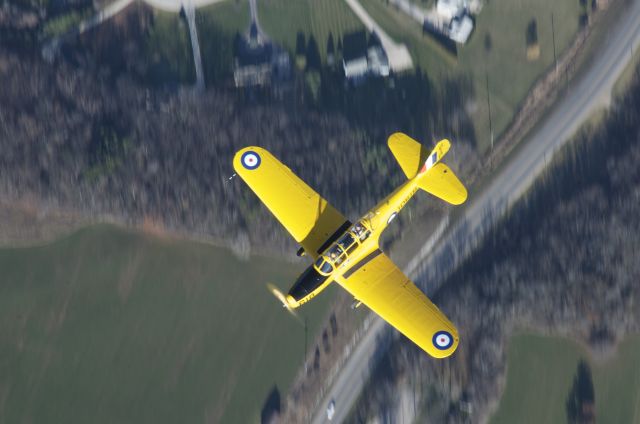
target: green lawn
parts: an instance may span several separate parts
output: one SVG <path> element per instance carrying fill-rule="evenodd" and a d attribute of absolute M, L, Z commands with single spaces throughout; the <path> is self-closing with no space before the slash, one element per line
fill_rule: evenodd
<path fill-rule="evenodd" d="M 197 30 L 206 83 L 211 84 L 221 82 L 230 77 L 233 67 L 233 40 L 237 33 L 243 34 L 248 30 L 250 23 L 250 14 L 248 0 L 227 1 L 201 8 L 196 11 Z"/>
<path fill-rule="evenodd" d="M 507 423 L 565 423 L 567 419 L 565 403 L 573 382 L 579 359 L 586 359 L 591 368 L 595 392 L 596 421 L 602 423 L 640 423 L 640 367 L 637 360 L 640 356 L 640 336 L 630 337 L 621 343 L 618 351 L 612 358 L 603 362 L 591 360 L 587 352 L 578 344 L 566 339 L 529 335 L 513 336 L 509 343 L 507 380 L 505 390 L 496 413 L 491 420 L 492 424 Z"/>
<path fill-rule="evenodd" d="M 326 49 L 329 33 L 332 33 L 336 46 L 339 39 L 346 33 L 365 28 L 343 0 L 263 0 L 258 2 L 258 12 L 261 25 L 267 34 L 274 40 L 282 44 L 288 49 L 293 52 L 295 48 L 296 37 L 297 31 L 302 31 L 306 36 L 313 35 L 318 45 L 322 59 L 326 58 Z"/>
<path fill-rule="evenodd" d="M 192 51 L 186 21 L 176 13 L 170 13 L 155 10 L 153 25 L 149 28 L 145 43 L 145 52 L 149 65 L 149 78 L 152 83 L 162 85 L 168 82 L 193 83 L 195 79 L 195 68 L 193 62 Z"/>
<path fill-rule="evenodd" d="M 487 2 L 476 20 L 476 27 L 468 43 L 458 49 L 457 58 L 445 51 L 430 36 L 424 35 L 418 24 L 382 0 L 360 0 L 362 5 L 390 36 L 408 46 L 416 63 L 421 67 L 438 83 L 453 76 L 469 77 L 473 80 L 477 103 L 472 114 L 479 146 L 482 151 L 490 146 L 488 105 L 487 100 L 487 76 L 489 76 L 489 90 L 491 97 L 491 114 L 494 133 L 496 137 L 506 128 L 517 108 L 535 82 L 553 63 L 553 40 L 551 22 L 552 13 L 554 18 L 555 41 L 557 56 L 569 46 L 578 30 L 578 18 L 581 9 L 578 1 L 530 0 L 494 0 Z M 526 61 L 525 31 L 528 23 L 536 18 L 541 57 L 534 61 Z M 490 48 L 485 47 L 487 35 L 490 39 Z"/>
<path fill-rule="evenodd" d="M 233 35 L 237 32 L 243 33 L 249 28 L 250 22 L 250 13 L 248 0 L 230 0 L 197 9 L 196 14 L 200 42 L 202 43 L 202 38 L 206 38 L 207 34 L 203 30 L 202 26 L 208 27 L 210 25 L 215 27 L 228 34 Z"/>
<path fill-rule="evenodd" d="M 70 237 L 44 247 L 0 250 L 0 409 L 0 422 L 134 423 L 256 422 L 268 392 L 276 385 L 283 397 L 302 361 L 304 337 L 301 325 L 287 315 L 266 290 L 265 282 L 274 282 L 285 290 L 301 267 L 262 257 L 253 257 L 250 263 L 239 261 L 226 250 L 202 244 L 166 240 L 121 231 L 108 226 L 86 228 Z M 334 289 L 321 296 L 302 310 L 309 318 L 310 334 L 316 333 Z"/>
<path fill-rule="evenodd" d="M 417 23 L 395 8 L 380 0 L 359 0 L 361 4 L 378 24 L 382 27 L 385 32 L 397 42 L 405 44 L 410 51 L 415 65 L 421 67 L 434 81 L 442 81 L 451 76 L 451 69 L 456 67 L 457 58 L 449 52 L 431 37 L 423 33 L 422 29 Z"/>

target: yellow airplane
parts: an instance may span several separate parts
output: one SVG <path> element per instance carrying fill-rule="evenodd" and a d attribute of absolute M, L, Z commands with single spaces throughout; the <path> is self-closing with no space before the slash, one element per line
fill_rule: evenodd
<path fill-rule="evenodd" d="M 298 278 L 283 301 L 286 307 L 294 309 L 314 298 L 334 280 L 361 302 L 366 305 L 434 358 L 448 357 L 456 350 L 459 340 L 456 328 L 447 318 L 403 273 L 379 248 L 379 236 L 420 188 L 451 204 L 459 205 L 467 199 L 467 190 L 446 164 L 440 162 L 450 148 L 449 140 L 441 140 L 429 154 L 421 144 L 401 132 L 389 136 L 388 144 L 408 180 L 379 203 L 355 223 L 350 221 L 266 150 L 259 147 L 247 147 L 237 152 L 233 162 L 235 170 L 300 245 L 299 256 L 306 255 L 315 261 Z"/>

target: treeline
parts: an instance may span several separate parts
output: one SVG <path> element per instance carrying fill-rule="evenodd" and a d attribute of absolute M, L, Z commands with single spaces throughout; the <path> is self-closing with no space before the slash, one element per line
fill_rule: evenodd
<path fill-rule="evenodd" d="M 38 48 L 40 42 L 51 36 L 60 35 L 79 23 L 83 19 L 95 12 L 94 5 L 98 6 L 100 1 L 93 2 L 89 0 L 62 0 L 58 1 L 44 0 L 6 0 L 0 6 L 0 42 L 4 47 L 23 52 Z"/>
<path fill-rule="evenodd" d="M 283 108 L 244 105 L 228 93 L 210 91 L 197 98 L 188 93 L 154 91 L 140 87 L 126 75 L 112 82 L 102 80 L 63 62 L 52 68 L 36 59 L 28 59 L 2 51 L 0 58 L 6 65 L 0 78 L 5 89 L 0 93 L 1 113 L 0 189 L 4 200 L 15 200 L 29 196 L 39 200 L 43 207 L 70 208 L 96 217 L 111 216 L 133 225 L 150 219 L 172 230 L 233 241 L 275 242 L 277 246 L 285 246 L 283 232 L 276 230 L 276 224 L 240 180 L 227 181 L 233 173 L 232 161 L 235 151 L 249 144 L 262 145 L 284 160 L 307 181 L 348 213 L 359 209 L 371 196 L 379 197 L 387 183 L 378 175 L 378 181 L 364 177 L 377 173 L 373 163 L 364 160 L 373 143 L 365 134 L 353 130 L 342 118 L 309 113 L 291 115 Z M 371 183 L 368 191 L 357 189 Z"/>
<path fill-rule="evenodd" d="M 418 68 L 414 71 L 386 78 L 370 76 L 354 82 L 345 79 L 342 61 L 343 57 L 343 39 L 334 40 L 333 34 L 329 34 L 326 41 L 327 61 L 321 62 L 318 43 L 312 35 L 306 40 L 304 33 L 298 32 L 296 41 L 295 62 L 306 84 L 306 103 L 316 110 L 331 113 L 339 112 L 354 124 L 384 134 L 399 130 L 406 132 L 421 140 L 433 140 L 446 137 L 451 137 L 474 146 L 476 139 L 472 123 L 464 105 L 475 96 L 473 84 L 469 78 L 453 78 L 438 86 L 432 83 L 425 70 Z M 367 46 L 374 46 L 380 43 L 374 35 L 368 34 L 366 38 Z"/>
<path fill-rule="evenodd" d="M 404 177 L 385 144 L 391 131 L 403 130 L 427 142 L 446 135 L 456 141 L 459 132 L 439 103 L 440 96 L 423 74 L 415 75 L 430 92 L 424 97 L 398 79 L 395 96 L 415 99 L 383 119 L 386 97 L 376 99 L 372 91 L 345 91 L 344 100 L 349 106 L 334 111 L 297 100 L 306 89 L 293 84 L 291 99 L 255 98 L 244 92 L 214 86 L 198 97 L 185 85 L 159 87 L 145 83 L 144 47 L 137 37 L 155 24 L 143 7 L 136 7 L 103 28 L 63 47 L 62 53 L 53 64 L 42 61 L 38 45 L 21 52 L 0 43 L 0 135 L 0 196 L 6 201 L 28 199 L 43 208 L 78 211 L 97 220 L 107 219 L 134 225 L 149 222 L 178 233 L 225 242 L 246 253 L 248 247 L 294 250 L 293 243 L 240 179 L 230 180 L 234 152 L 252 143 L 266 147 L 341 210 L 354 219 L 391 190 Z M 476 157 L 471 142 L 457 141 L 456 157 L 468 167 Z M 415 120 L 427 122 L 414 132 L 402 119 L 410 114 L 409 105 L 425 102 Z M 355 118 L 359 108 L 370 107 L 370 114 Z M 108 61 L 96 52 L 119 52 Z M 464 109 L 455 100 L 456 110 L 463 115 Z"/>
<path fill-rule="evenodd" d="M 451 358 L 439 361 L 431 359 L 403 337 L 395 341 L 377 367 L 352 417 L 354 422 L 363 422 L 374 417 L 393 419 L 399 412 L 400 393 L 415 394 L 420 422 L 483 422 L 496 407 L 504 384 L 506 364 L 505 347 L 509 335 L 516 329 L 526 329 L 578 339 L 597 352 L 608 351 L 628 333 L 640 330 L 640 311 L 636 306 L 640 300 L 640 242 L 635 229 L 640 227 L 640 95 L 640 69 L 637 69 L 634 87 L 611 109 L 602 127 L 578 135 L 578 140 L 564 150 L 562 156 L 525 200 L 516 205 L 508 217 L 487 236 L 483 246 L 436 292 L 435 301 L 460 329 L 461 341 L 458 350 Z M 567 413 L 573 420 L 576 400 L 568 398 Z"/>

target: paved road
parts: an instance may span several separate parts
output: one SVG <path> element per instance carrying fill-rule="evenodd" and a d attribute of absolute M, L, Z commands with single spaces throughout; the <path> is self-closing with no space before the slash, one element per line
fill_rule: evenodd
<path fill-rule="evenodd" d="M 42 53 L 45 59 L 52 61 L 57 53 L 60 43 L 67 39 L 77 36 L 109 19 L 113 16 L 119 13 L 133 2 L 133 0 L 116 0 L 89 18 L 82 21 L 75 27 L 66 33 L 48 40 L 42 47 Z"/>
<path fill-rule="evenodd" d="M 628 2 L 628 10 L 618 24 L 612 28 L 588 71 L 583 74 L 578 81 L 572 84 L 564 97 L 554 108 L 550 116 L 545 119 L 528 138 L 522 148 L 499 173 L 482 193 L 470 193 L 470 201 L 463 216 L 431 252 L 421 251 L 410 263 L 405 272 L 419 283 L 429 281 L 429 287 L 421 287 L 428 294 L 435 292 L 444 277 L 454 269 L 460 258 L 451 257 L 458 252 L 471 252 L 469 240 L 479 240 L 480 236 L 502 216 L 508 206 L 514 202 L 528 189 L 557 149 L 562 146 L 595 111 L 609 104 L 613 85 L 630 61 L 632 53 L 640 44 L 640 0 Z M 345 419 L 369 375 L 369 366 L 378 337 L 384 339 L 392 332 L 387 324 L 377 317 L 371 321 L 368 331 L 357 346 L 320 403 L 312 421 L 315 424 L 326 422 L 326 406 L 332 398 L 336 400 L 336 409 L 332 422 L 341 422 Z"/>
<path fill-rule="evenodd" d="M 368 30 L 377 34 L 388 58 L 390 68 L 395 72 L 401 72 L 412 68 L 413 64 L 411 56 L 407 48 L 404 44 L 399 44 L 392 40 L 360 4 L 357 0 L 345 0 L 347 4 L 358 17 Z"/>
<path fill-rule="evenodd" d="M 260 24 L 258 15 L 257 0 L 250 0 L 250 8 L 251 22 L 255 24 L 257 29 L 258 39 L 258 43 L 265 43 L 269 38 L 263 30 Z"/>
<path fill-rule="evenodd" d="M 178 13 L 182 7 L 184 7 L 190 34 L 196 74 L 196 89 L 202 91 L 205 87 L 202 63 L 197 33 L 195 18 L 195 9 L 227 0 L 142 0 L 146 3 L 155 8 L 169 12 Z M 135 1 L 133 0 L 116 0 L 89 18 L 80 22 L 76 27 L 61 36 L 52 38 L 42 47 L 42 54 L 46 59 L 51 61 L 57 52 L 59 45 L 65 38 L 77 36 L 109 19 L 123 10 Z M 253 4 L 256 0 L 251 0 Z"/>
<path fill-rule="evenodd" d="M 178 13 L 183 5 L 184 1 L 182 0 L 142 0 L 146 3 L 150 5 L 155 8 L 165 11 L 169 12 Z M 218 3 L 226 0 L 191 0 L 194 8 L 198 8 Z"/>
<path fill-rule="evenodd" d="M 195 6 L 193 0 L 187 0 L 182 2 L 184 9 L 186 18 L 188 25 L 194 61 L 194 65 L 196 74 L 196 90 L 200 92 L 204 90 L 205 86 L 203 68 L 198 37 L 195 16 Z"/>

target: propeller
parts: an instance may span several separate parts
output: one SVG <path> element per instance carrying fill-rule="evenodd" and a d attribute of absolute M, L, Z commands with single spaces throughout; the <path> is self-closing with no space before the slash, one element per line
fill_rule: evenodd
<path fill-rule="evenodd" d="M 271 283 L 267 283 L 267 287 L 270 292 L 281 302 L 283 307 L 297 320 L 301 323 L 303 322 L 296 312 L 288 303 L 285 296 L 282 292 L 278 287 Z"/>

